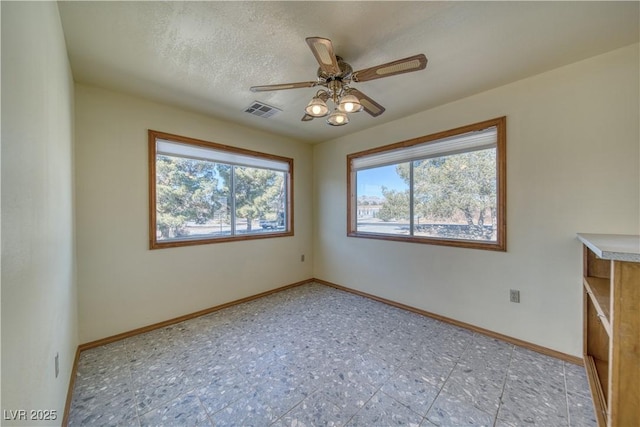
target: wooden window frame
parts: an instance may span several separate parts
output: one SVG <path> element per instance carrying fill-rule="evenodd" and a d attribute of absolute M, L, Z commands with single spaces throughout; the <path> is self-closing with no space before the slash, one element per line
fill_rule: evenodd
<path fill-rule="evenodd" d="M 169 248 L 219 243 L 294 236 L 294 212 L 293 205 L 294 183 L 293 176 L 294 170 L 293 159 L 246 149 L 216 143 L 148 129 L 148 156 L 149 184 L 149 249 L 156 249 Z M 286 201 L 285 230 L 274 232 L 213 237 L 207 237 L 200 239 L 173 240 L 161 241 L 157 240 L 156 211 L 156 143 L 158 139 L 185 144 L 257 158 L 282 162 L 288 164 L 288 172 L 286 176 Z"/>
<path fill-rule="evenodd" d="M 507 171 L 506 158 L 506 117 L 501 117 L 399 142 L 354 153 L 347 155 L 347 237 L 354 237 L 448 246 L 506 252 L 507 235 L 506 231 L 506 193 L 507 189 L 506 176 Z M 497 202 L 496 241 L 490 241 L 438 238 L 432 237 L 408 235 L 395 235 L 357 231 L 357 205 L 356 172 L 353 167 L 353 161 L 358 158 L 387 151 L 413 147 L 419 144 L 436 143 L 442 139 L 474 131 L 482 130 L 494 126 L 497 130 L 496 153 L 496 194 Z"/>

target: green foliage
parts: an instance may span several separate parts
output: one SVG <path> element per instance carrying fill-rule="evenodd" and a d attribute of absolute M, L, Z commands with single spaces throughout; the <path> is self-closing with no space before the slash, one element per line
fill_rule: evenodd
<path fill-rule="evenodd" d="M 170 238 L 188 235 L 187 227 L 189 223 L 202 224 L 213 223 L 214 219 L 224 218 L 228 221 L 232 213 L 227 210 L 231 204 L 230 195 L 235 193 L 235 217 L 247 219 L 247 231 L 251 231 L 253 220 L 259 218 L 275 220 L 284 216 L 285 199 L 284 173 L 270 170 L 221 164 L 205 161 L 164 156 L 158 156 L 156 163 L 156 204 L 157 209 L 156 222 L 162 238 Z M 232 191 L 232 173 L 234 190 Z"/>
<path fill-rule="evenodd" d="M 398 220 L 409 219 L 409 190 L 400 191 L 394 190 L 390 190 L 383 186 L 382 191 L 385 201 L 378 212 L 378 218 L 384 221 Z"/>
<path fill-rule="evenodd" d="M 235 192 L 236 216 L 240 218 L 246 218 L 247 222 L 247 231 L 251 231 L 251 225 L 253 220 L 259 218 L 276 219 L 277 212 L 283 212 L 285 194 L 284 189 L 284 174 L 270 170 L 245 167 L 235 167 Z"/>
<path fill-rule="evenodd" d="M 418 162 L 414 167 L 416 210 L 421 216 L 445 219 L 450 218 L 461 211 L 468 225 L 483 226 L 485 211 L 496 209 L 495 150 L 482 150 Z"/>
<path fill-rule="evenodd" d="M 414 162 L 414 211 L 416 215 L 427 218 L 450 220 L 457 215 L 462 215 L 469 226 L 483 226 L 488 212 L 494 219 L 496 210 L 496 172 L 495 149 L 477 151 L 418 161 Z M 395 171 L 409 184 L 409 163 L 404 163 L 397 166 Z M 399 203 L 395 194 L 394 197 L 386 200 L 385 204 L 395 205 Z M 390 211 L 401 207 L 388 206 Z"/>
<path fill-rule="evenodd" d="M 187 222 L 202 224 L 212 220 L 215 212 L 223 206 L 219 199 L 224 196 L 224 192 L 218 189 L 218 174 L 214 163 L 189 159 L 162 156 L 158 156 L 156 163 L 156 207 L 157 211 L 156 224 L 163 238 L 185 236 L 185 226 Z"/>

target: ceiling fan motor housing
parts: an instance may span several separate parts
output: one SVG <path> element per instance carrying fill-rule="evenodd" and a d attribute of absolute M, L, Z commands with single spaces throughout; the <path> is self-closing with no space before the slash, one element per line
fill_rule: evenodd
<path fill-rule="evenodd" d="M 351 77 L 353 72 L 351 65 L 346 62 L 339 56 L 337 56 L 337 62 L 340 69 L 340 73 L 336 74 L 331 74 L 327 73 L 320 67 L 318 68 L 317 75 L 320 80 L 324 81 L 339 80 L 347 84 L 351 81 Z"/>

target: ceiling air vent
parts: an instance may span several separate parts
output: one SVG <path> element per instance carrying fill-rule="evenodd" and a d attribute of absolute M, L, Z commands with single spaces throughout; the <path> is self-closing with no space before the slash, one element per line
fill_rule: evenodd
<path fill-rule="evenodd" d="M 268 118 L 282 111 L 275 107 L 262 103 L 258 101 L 254 101 L 248 108 L 244 110 L 247 113 L 264 118 Z"/>

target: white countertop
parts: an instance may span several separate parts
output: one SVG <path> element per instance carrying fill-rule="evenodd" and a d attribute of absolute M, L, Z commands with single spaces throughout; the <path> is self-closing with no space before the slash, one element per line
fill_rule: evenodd
<path fill-rule="evenodd" d="M 577 238 L 588 247 L 599 257 L 603 259 L 634 262 L 640 262 L 640 235 L 634 235 L 600 234 L 578 233 Z"/>

